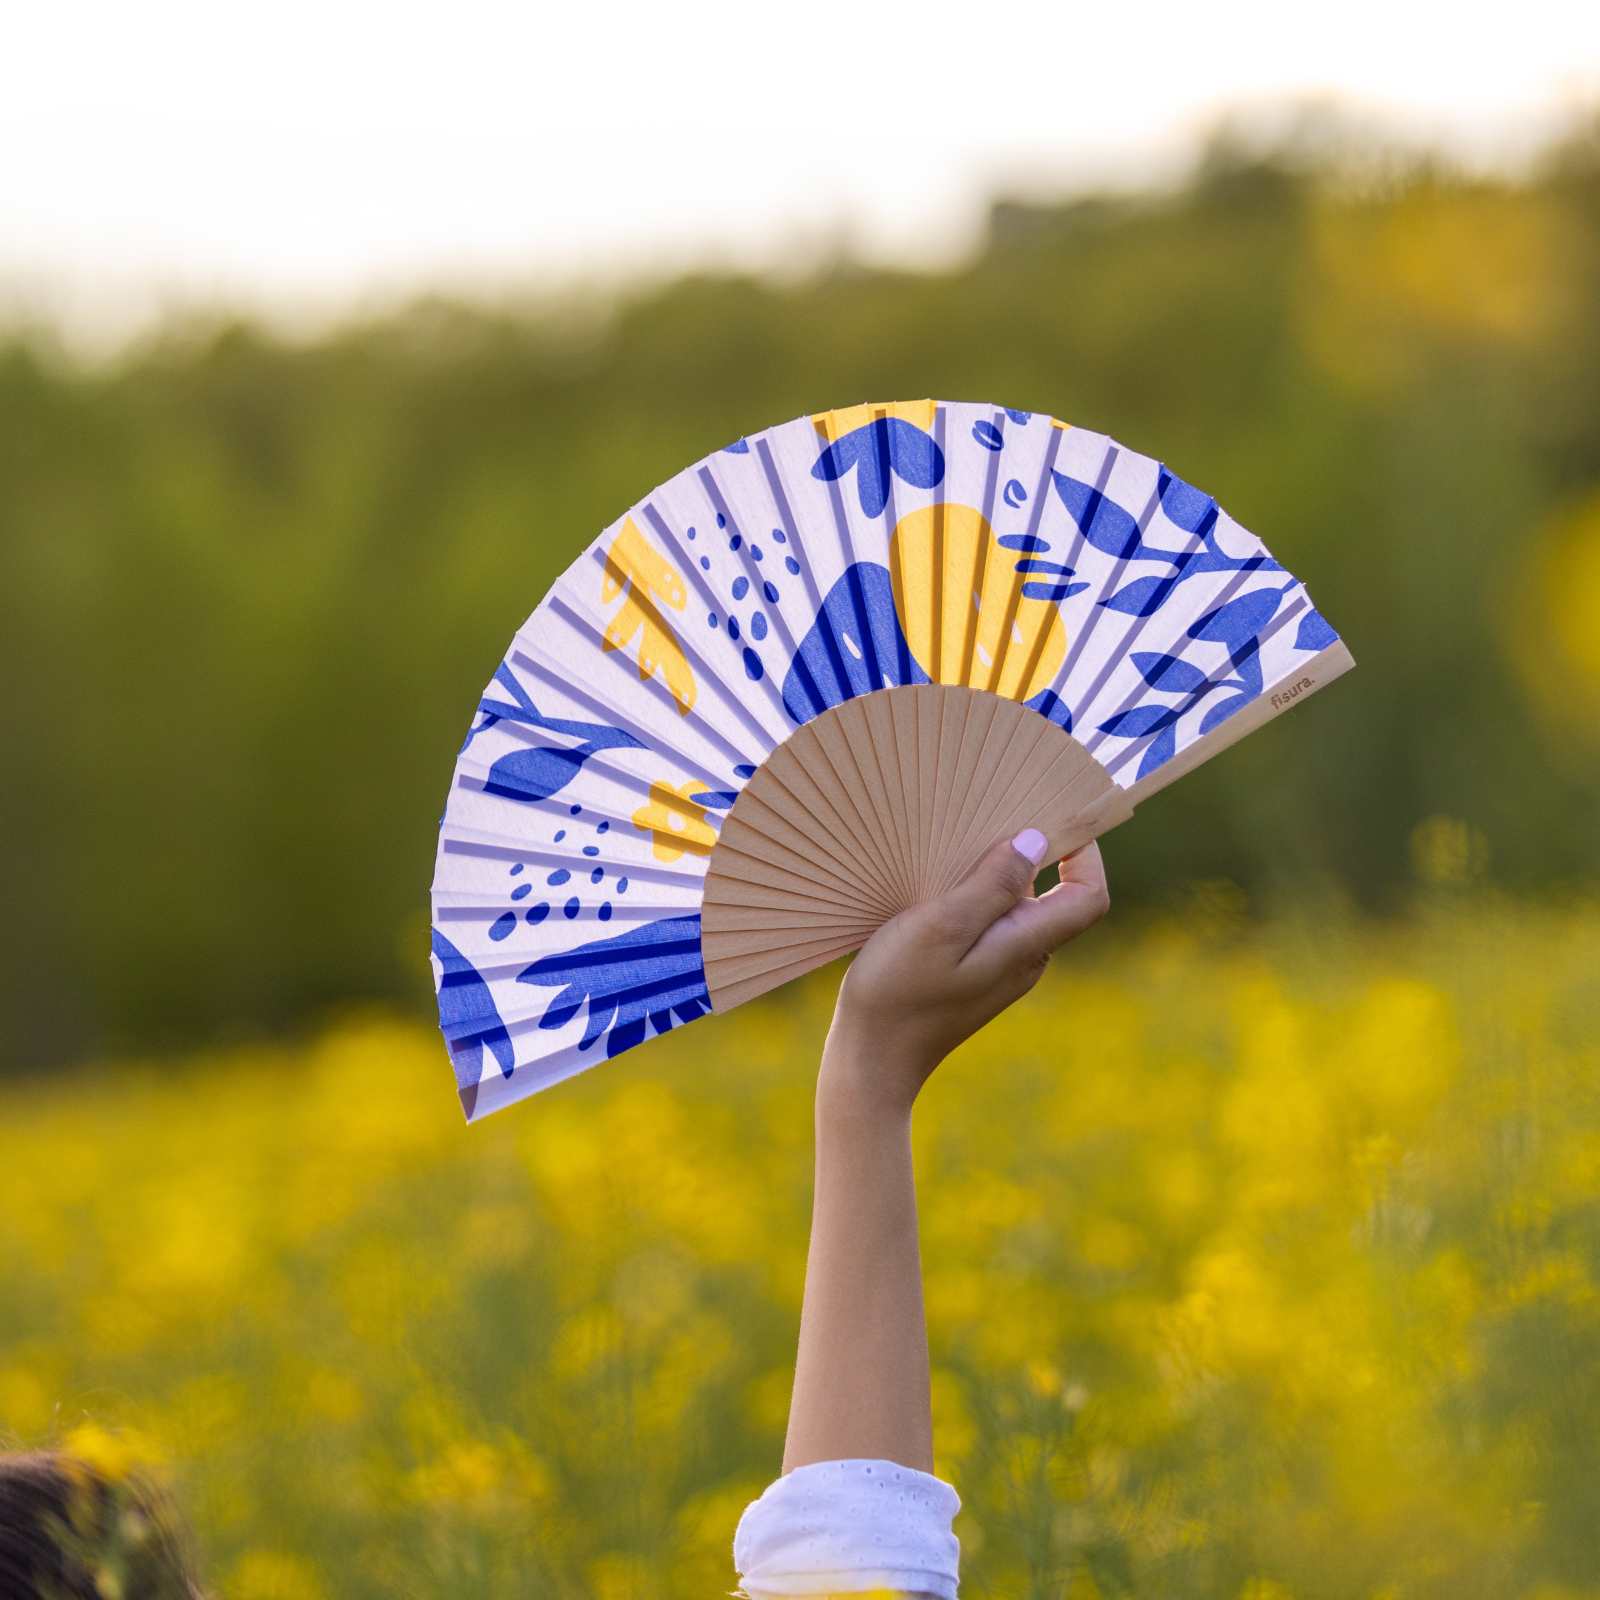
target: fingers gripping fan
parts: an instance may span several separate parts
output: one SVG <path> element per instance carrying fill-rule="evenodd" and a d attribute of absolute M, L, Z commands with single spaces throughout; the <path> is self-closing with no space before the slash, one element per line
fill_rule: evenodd
<path fill-rule="evenodd" d="M 576 559 L 519 631 L 484 692 L 457 762 L 440 834 L 433 891 L 432 955 L 442 1023 L 467 1117 L 478 1117 L 672 1028 L 746 1001 L 861 945 L 889 916 L 952 885 L 993 841 L 1034 824 L 1063 855 L 1129 816 L 1138 802 L 1350 667 L 1351 657 L 1297 580 L 1210 498 L 1146 456 L 1041 415 L 977 405 L 924 401 L 850 408 L 795 420 L 739 441 L 690 467 L 636 504 Z"/>

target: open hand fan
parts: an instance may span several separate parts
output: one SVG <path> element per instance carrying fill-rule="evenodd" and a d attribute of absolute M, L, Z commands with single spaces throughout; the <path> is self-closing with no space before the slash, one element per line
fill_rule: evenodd
<path fill-rule="evenodd" d="M 950 886 L 994 840 L 1037 825 L 1058 857 L 1128 817 L 1138 802 L 1349 668 L 1352 658 L 1298 581 L 1204 492 L 1104 436 L 1023 411 L 926 400 L 828 411 L 744 438 L 685 470 L 635 505 L 578 557 L 526 621 L 485 691 L 458 759 L 441 828 L 433 889 L 432 955 L 442 1023 L 467 1117 L 481 1116 L 683 1022 L 736 1005 L 859 946 L 887 917 Z"/>

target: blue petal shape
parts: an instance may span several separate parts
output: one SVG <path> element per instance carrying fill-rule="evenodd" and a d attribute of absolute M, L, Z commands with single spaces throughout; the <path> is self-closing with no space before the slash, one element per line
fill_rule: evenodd
<path fill-rule="evenodd" d="M 693 794 L 689 797 L 692 803 L 708 808 L 720 810 L 730 808 L 738 796 L 732 791 L 702 791 Z"/>
<path fill-rule="evenodd" d="M 1060 601 L 1070 597 L 1088 588 L 1088 583 L 1053 584 L 1043 581 L 1030 581 L 1023 584 L 1021 591 L 1023 597 L 1031 600 Z"/>
<path fill-rule="evenodd" d="M 1338 642 L 1338 636 L 1317 610 L 1312 610 L 1300 620 L 1294 647 L 1303 651 L 1318 651 Z"/>
<path fill-rule="evenodd" d="M 842 701 L 886 686 L 930 682 L 928 676 L 912 657 L 895 608 L 889 569 L 877 563 L 859 562 L 848 568 L 830 590 L 811 628 L 797 647 L 784 680 L 782 698 L 791 717 L 799 724 Z"/>
<path fill-rule="evenodd" d="M 1021 481 L 1013 477 L 1009 479 L 1003 489 L 1002 494 L 1003 501 L 1008 507 L 1017 508 L 1027 500 L 1027 491 Z"/>
<path fill-rule="evenodd" d="M 881 515 L 887 503 L 891 475 L 897 475 L 913 487 L 931 488 L 944 477 L 944 457 L 932 435 L 901 419 L 886 416 L 844 434 L 824 449 L 812 469 L 813 475 L 824 482 L 843 479 L 853 467 L 857 472 L 857 490 L 863 513 L 870 517 Z"/>
<path fill-rule="evenodd" d="M 1149 652 L 1133 652 L 1132 659 L 1147 684 L 1153 688 L 1170 691 L 1191 693 L 1201 688 L 1206 682 L 1205 673 L 1175 655 Z"/>
<path fill-rule="evenodd" d="M 1202 737 L 1258 696 L 1256 691 L 1233 696 L 1212 705 L 1207 711 L 1200 724 L 1199 732 Z"/>
<path fill-rule="evenodd" d="M 1133 738 L 1146 736 L 1174 723 L 1183 707 L 1148 704 L 1117 713 L 1098 726 L 1100 731 L 1120 737 Z"/>
<path fill-rule="evenodd" d="M 972 434 L 977 443 L 992 451 L 998 452 L 1003 448 L 1004 440 L 1000 430 L 993 423 L 986 420 L 980 420 L 974 424 Z"/>
<path fill-rule="evenodd" d="M 456 1074 L 459 1094 L 467 1118 L 472 1116 L 476 1103 L 485 1050 L 491 1055 L 506 1078 L 512 1074 L 514 1062 L 512 1043 L 487 985 L 473 964 L 437 929 L 431 929 L 431 949 L 443 967 L 438 996 L 440 1022 Z"/>
<path fill-rule="evenodd" d="M 1188 637 L 1223 643 L 1236 649 L 1255 637 L 1276 612 L 1282 592 L 1266 587 L 1238 597 L 1200 617 L 1187 629 Z"/>
<path fill-rule="evenodd" d="M 538 802 L 559 791 L 573 778 L 594 750 L 588 745 L 570 748 L 541 746 L 518 750 L 503 756 L 494 762 L 484 783 L 484 792 L 521 802 Z"/>
<path fill-rule="evenodd" d="M 724 447 L 724 451 L 728 453 L 749 453 L 749 445 L 747 439 L 741 437 L 740 439 Z"/>
<path fill-rule="evenodd" d="M 1172 757 L 1175 753 L 1176 735 L 1175 726 L 1169 725 L 1150 744 L 1143 753 L 1137 772 L 1137 777 L 1142 778 Z"/>
<path fill-rule="evenodd" d="M 1044 689 L 1024 704 L 1071 734 L 1073 727 L 1073 718 L 1070 708 L 1053 689 Z"/>
<path fill-rule="evenodd" d="M 1005 408 L 1008 416 L 1019 425 L 1024 425 L 1031 419 L 1032 413 L 1027 411 L 1010 408 Z"/>
<path fill-rule="evenodd" d="M 1158 493 L 1163 510 L 1170 521 L 1190 534 L 1202 534 L 1208 532 L 1217 519 L 1218 509 L 1215 500 L 1176 476 L 1163 465 L 1159 470 Z"/>
<path fill-rule="evenodd" d="M 647 1024 L 665 1033 L 675 1019 L 685 1022 L 710 1010 L 701 952 L 700 917 L 695 914 L 659 920 L 537 960 L 522 971 L 516 981 L 557 988 L 540 1021 L 541 1028 L 561 1028 L 585 1006 L 589 1009 L 579 1049 L 588 1049 L 605 1035 L 605 1054 L 610 1058 L 646 1038 Z"/>
<path fill-rule="evenodd" d="M 1100 603 L 1111 610 L 1134 616 L 1149 616 L 1157 610 L 1174 590 L 1180 580 L 1175 576 L 1156 577 L 1152 576 L 1134 580 Z"/>
<path fill-rule="evenodd" d="M 1047 551 L 1051 548 L 1048 541 L 1035 535 L 1019 534 L 1010 534 L 999 537 L 997 542 L 1001 548 L 1017 551 L 1032 555 Z"/>
<path fill-rule="evenodd" d="M 1062 473 L 1052 472 L 1052 479 L 1058 495 L 1090 545 L 1103 553 L 1119 558 L 1130 556 L 1141 550 L 1140 534 L 1135 517 L 1092 485 Z"/>

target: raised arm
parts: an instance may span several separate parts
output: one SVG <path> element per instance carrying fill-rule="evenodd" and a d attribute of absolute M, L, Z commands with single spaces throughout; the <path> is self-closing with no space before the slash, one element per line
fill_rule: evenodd
<path fill-rule="evenodd" d="M 1061 884 L 1037 899 L 1031 890 L 1046 843 L 1036 830 L 995 845 L 955 890 L 893 918 L 859 952 L 842 986 L 817 1083 L 814 1207 L 798 1351 L 782 1477 L 746 1511 L 735 1541 L 735 1559 L 752 1597 L 892 1590 L 944 1600 L 955 1595 L 958 1548 L 949 1524 L 959 1503 L 952 1488 L 933 1477 L 930 1387 L 910 1138 L 911 1109 L 922 1086 L 944 1055 L 1038 982 L 1052 952 L 1102 916 L 1109 904 L 1099 851 L 1092 844 L 1061 863 Z M 899 1478 L 891 1497 L 875 1493 L 885 1474 Z"/>
<path fill-rule="evenodd" d="M 795 1376 L 783 1468 L 848 1457 L 877 1457 L 930 1473 L 933 1467 L 929 1377 L 910 1136 L 912 1106 L 921 1087 L 946 1054 L 1037 983 L 1053 951 L 1101 917 L 1109 904 L 1099 852 L 1093 844 L 1062 863 L 1060 884 L 1038 899 L 1031 892 L 1045 846 L 1043 835 L 1032 830 L 993 847 L 954 891 L 894 918 L 860 951 L 842 986 L 818 1078 L 813 1218 Z"/>

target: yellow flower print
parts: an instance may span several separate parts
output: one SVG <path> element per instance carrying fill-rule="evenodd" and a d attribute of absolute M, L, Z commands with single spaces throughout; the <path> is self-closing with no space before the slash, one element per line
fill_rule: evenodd
<path fill-rule="evenodd" d="M 661 613 L 659 605 L 682 611 L 688 597 L 683 579 L 667 559 L 647 541 L 630 516 L 605 555 L 600 600 L 607 604 L 622 596 L 623 604 L 606 626 L 602 647 L 606 650 L 624 649 L 639 634 L 638 665 L 641 682 L 658 673 L 685 715 L 696 699 L 696 686 L 691 669 L 673 631 Z"/>
<path fill-rule="evenodd" d="M 891 541 L 890 565 L 896 609 L 912 655 L 938 683 L 970 685 L 1024 702 L 1051 684 L 1065 657 L 1066 632 L 1058 604 L 1024 596 L 1025 575 L 1017 572 L 1018 553 L 1000 546 L 988 522 L 976 508 L 952 503 L 911 512 L 899 520 Z"/>
<path fill-rule="evenodd" d="M 934 421 L 936 401 L 929 399 L 876 404 L 862 404 L 813 415 L 812 422 L 817 431 L 830 443 L 873 422 L 880 410 L 889 418 L 898 419 L 924 431 L 931 430 Z"/>
<path fill-rule="evenodd" d="M 686 853 L 708 856 L 716 842 L 716 833 L 705 821 L 706 809 L 689 798 L 704 788 L 703 784 L 691 780 L 678 787 L 664 781 L 652 782 L 649 803 L 635 812 L 632 819 L 635 826 L 653 835 L 653 854 L 656 859 L 668 863 L 676 861 Z"/>

